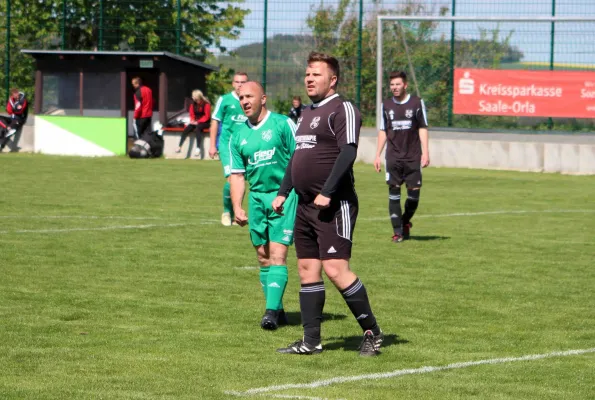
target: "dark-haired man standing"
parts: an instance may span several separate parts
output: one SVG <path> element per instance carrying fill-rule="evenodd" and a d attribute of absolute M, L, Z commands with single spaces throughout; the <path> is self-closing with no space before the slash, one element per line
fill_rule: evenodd
<path fill-rule="evenodd" d="M 421 169 L 430 164 L 429 151 L 428 122 L 424 103 L 421 98 L 407 93 L 407 76 L 405 72 L 397 71 L 390 74 L 390 87 L 393 97 L 383 100 L 381 125 L 378 135 L 377 151 L 374 165 L 377 172 L 381 171 L 382 162 L 381 155 L 385 145 L 388 141 L 386 153 L 386 181 L 389 187 L 389 212 L 393 230 L 392 242 L 399 243 L 409 238 L 412 225 L 411 220 L 418 206 L 422 181 Z M 407 189 L 407 197 L 403 214 L 400 206 L 401 186 L 405 182 Z"/>
<path fill-rule="evenodd" d="M 322 274 L 323 270 L 342 295 L 364 333 L 360 351 L 361 356 L 375 356 L 383 341 L 383 335 L 372 312 L 365 287 L 349 266 L 351 255 L 353 233 L 358 212 L 358 201 L 354 186 L 353 165 L 356 158 L 361 124 L 360 112 L 354 105 L 337 94 L 340 72 L 338 59 L 325 54 L 313 52 L 309 55 L 305 78 L 306 91 L 313 104 L 304 109 L 298 123 L 295 152 L 290 161 L 277 197 L 273 202 L 273 209 L 279 213 L 283 212 L 283 205 L 292 187 L 297 192 L 298 200 L 294 236 L 301 287 L 299 297 L 304 334 L 303 338 L 277 351 L 288 354 L 316 354 L 322 352 L 321 337 L 321 325 L 325 296 L 325 290 Z"/>

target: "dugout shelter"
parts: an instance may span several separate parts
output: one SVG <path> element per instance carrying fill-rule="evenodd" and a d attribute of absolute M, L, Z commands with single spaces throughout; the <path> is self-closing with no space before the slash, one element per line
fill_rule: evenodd
<path fill-rule="evenodd" d="M 21 50 L 22 53 L 31 55 L 35 60 L 35 95 L 31 110 L 34 114 L 34 151 L 49 154 L 92 156 L 125 155 L 127 148 L 127 138 L 133 135 L 133 112 L 134 108 L 132 78 L 138 75 L 153 92 L 153 123 L 158 122 L 164 125 L 169 117 L 181 111 L 187 104 L 187 99 L 193 89 L 199 89 L 206 93 L 206 75 L 218 68 L 193 59 L 168 52 L 79 51 L 45 50 Z"/>

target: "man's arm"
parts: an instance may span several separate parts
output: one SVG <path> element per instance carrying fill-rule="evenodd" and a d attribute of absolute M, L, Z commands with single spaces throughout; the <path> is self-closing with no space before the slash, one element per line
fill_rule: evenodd
<path fill-rule="evenodd" d="M 429 145 L 429 136 L 428 129 L 426 128 L 419 128 L 419 132 L 420 140 L 422 148 L 422 156 L 421 161 L 422 167 L 426 167 L 430 164 Z"/>
<path fill-rule="evenodd" d="M 378 172 L 381 172 L 382 161 L 381 158 L 382 152 L 385 146 L 387 138 L 386 131 L 382 129 L 378 131 L 377 144 L 377 148 L 376 155 L 374 163 L 375 170 Z"/>
<path fill-rule="evenodd" d="M 421 167 L 426 167 L 430 164 L 429 145 L 429 140 L 428 125 L 427 114 L 424 101 L 420 99 L 421 106 L 418 110 L 416 114 L 417 119 L 419 124 L 419 134 L 422 150 Z"/>
<path fill-rule="evenodd" d="M 245 179 L 243 173 L 233 173 L 230 177 L 230 184 L 231 198 L 236 222 L 241 226 L 246 225 L 247 221 L 247 216 L 245 210 L 242 208 L 242 204 L 245 191 Z"/>
<path fill-rule="evenodd" d="M 361 116 L 358 109 L 353 106 L 350 102 L 344 102 L 339 108 L 333 121 L 333 126 L 338 145 L 340 149 L 340 153 L 336 160 L 332 170 L 323 187 L 321 195 L 328 199 L 325 203 L 329 204 L 331 196 L 335 193 L 339 186 L 343 177 L 349 172 L 357 156 L 357 147 L 359 140 L 359 136 L 361 125 Z"/>
<path fill-rule="evenodd" d="M 332 170 L 321 191 L 322 196 L 329 198 L 336 192 L 344 175 L 350 170 L 357 157 L 357 147 L 353 144 L 346 144 L 340 148 L 340 153 L 336 160 Z"/>
<path fill-rule="evenodd" d="M 220 123 L 223 119 L 223 108 L 222 106 L 223 96 L 220 96 L 216 103 L 211 119 L 210 136 L 210 142 L 209 157 L 214 158 L 217 151 L 216 145 L 217 135 Z"/>
<path fill-rule="evenodd" d="M 12 105 L 10 101 L 10 99 L 7 103 L 6 108 L 7 113 L 11 116 L 12 116 L 13 112 Z"/>
<path fill-rule="evenodd" d="M 140 88 L 134 92 L 134 98 L 135 106 L 133 119 L 137 119 L 141 117 L 142 109 L 142 96 Z"/>

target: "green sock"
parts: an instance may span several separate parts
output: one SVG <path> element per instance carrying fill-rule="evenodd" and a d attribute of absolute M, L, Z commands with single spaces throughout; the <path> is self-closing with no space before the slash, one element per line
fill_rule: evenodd
<path fill-rule="evenodd" d="M 223 189 L 223 208 L 224 212 L 230 213 L 231 216 L 233 208 L 232 206 L 230 190 L 230 183 L 226 182 Z"/>
<path fill-rule="evenodd" d="M 266 309 L 277 310 L 281 309 L 283 307 L 282 302 L 283 295 L 288 281 L 288 272 L 286 266 L 270 266 L 267 281 L 267 286 Z"/>
<path fill-rule="evenodd" d="M 260 281 L 266 302 L 267 296 L 267 282 L 269 271 L 269 267 L 260 267 Z"/>

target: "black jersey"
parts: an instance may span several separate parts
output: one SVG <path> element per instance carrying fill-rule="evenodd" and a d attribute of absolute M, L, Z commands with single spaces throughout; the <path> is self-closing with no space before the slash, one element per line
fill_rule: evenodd
<path fill-rule="evenodd" d="M 385 130 L 387 137 L 387 145 L 386 156 L 387 160 L 420 161 L 422 153 L 419 132 L 419 128 L 428 128 L 427 117 L 424 103 L 422 99 L 413 95 L 407 95 L 403 102 L 399 102 L 393 97 L 384 100 L 382 104 L 382 117 L 380 130 Z"/>
<path fill-rule="evenodd" d="M 361 127 L 361 116 L 359 110 L 350 102 L 336 94 L 330 96 L 318 103 L 306 107 L 302 112 L 295 135 L 296 147 L 292 162 L 291 174 L 293 185 L 299 197 L 300 203 L 311 203 L 322 189 L 331 172 L 342 146 L 349 144 L 357 146 Z M 353 170 L 351 166 L 349 173 L 344 175 L 337 190 L 332 196 L 332 201 L 347 200 L 356 202 L 357 198 L 354 187 Z"/>

